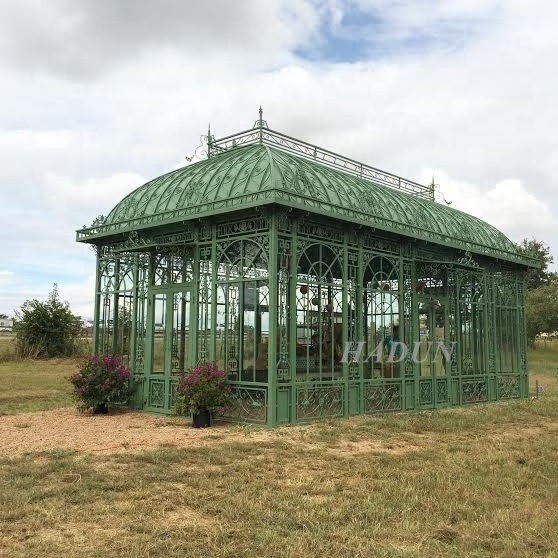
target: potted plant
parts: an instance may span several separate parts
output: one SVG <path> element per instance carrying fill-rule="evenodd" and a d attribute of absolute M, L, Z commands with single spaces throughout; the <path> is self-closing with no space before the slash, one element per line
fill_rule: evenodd
<path fill-rule="evenodd" d="M 73 387 L 73 394 L 79 403 L 78 408 L 83 411 L 92 409 L 94 414 L 108 414 L 109 404 L 126 403 L 130 392 L 129 384 L 130 372 L 122 363 L 120 357 L 105 355 L 95 355 L 88 358 L 82 362 L 78 371 L 71 375 L 69 379 Z"/>
<path fill-rule="evenodd" d="M 214 363 L 200 363 L 181 374 L 176 388 L 175 413 L 182 415 L 192 415 L 193 419 L 192 426 L 196 428 L 210 426 L 211 422 L 211 415 L 222 414 L 231 401 L 231 388 L 228 383 L 224 372 L 219 370 Z"/>

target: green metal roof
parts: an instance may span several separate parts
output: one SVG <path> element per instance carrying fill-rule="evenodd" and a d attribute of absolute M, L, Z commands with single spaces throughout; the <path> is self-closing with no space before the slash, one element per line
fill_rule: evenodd
<path fill-rule="evenodd" d="M 525 263 L 514 243 L 494 227 L 477 218 L 434 201 L 387 187 L 370 178 L 363 178 L 269 145 L 256 143 L 226 149 L 207 159 L 169 173 L 148 182 L 128 195 L 114 207 L 101 225 L 76 232 L 80 241 L 98 242 L 102 237 L 248 208 L 275 203 L 350 222 L 477 253 L 487 254 L 507 260 Z"/>

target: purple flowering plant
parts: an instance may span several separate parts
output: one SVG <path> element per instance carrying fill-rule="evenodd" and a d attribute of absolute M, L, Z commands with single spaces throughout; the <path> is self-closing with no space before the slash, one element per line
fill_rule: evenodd
<path fill-rule="evenodd" d="M 224 371 L 219 370 L 214 363 L 200 363 L 180 375 L 176 389 L 175 412 L 181 415 L 195 414 L 206 409 L 215 414 L 224 414 L 226 408 L 231 402 L 232 387 L 228 384 Z"/>
<path fill-rule="evenodd" d="M 79 403 L 78 407 L 82 410 L 93 409 L 100 404 L 119 403 L 125 403 L 130 393 L 129 379 L 131 375 L 130 370 L 123 365 L 120 357 L 107 355 L 94 355 L 84 360 L 77 371 L 68 378 L 73 387 L 73 394 Z"/>

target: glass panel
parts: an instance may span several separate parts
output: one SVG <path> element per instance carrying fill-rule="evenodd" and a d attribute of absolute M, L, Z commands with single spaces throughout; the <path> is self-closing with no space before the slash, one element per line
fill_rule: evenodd
<path fill-rule="evenodd" d="M 216 327 L 215 356 L 215 360 L 217 365 L 220 370 L 226 370 L 226 321 L 227 319 L 226 304 L 225 305 L 227 290 L 226 286 L 219 286 L 217 290 L 216 311 L 217 320 Z"/>
<path fill-rule="evenodd" d="M 516 329 L 516 310 L 508 308 L 498 308 L 496 316 L 496 334 L 497 338 L 496 357 L 497 371 L 505 373 L 509 373 L 516 372 L 517 368 L 515 351 L 517 335 Z"/>
<path fill-rule="evenodd" d="M 400 368 L 401 346 L 393 343 L 401 343 L 399 319 L 400 316 L 398 270 L 394 262 L 384 256 L 376 256 L 371 258 L 365 269 L 363 290 L 364 334 L 366 359 L 364 366 L 364 378 L 400 378 Z M 394 353 L 390 356 L 392 349 Z"/>
<path fill-rule="evenodd" d="M 342 302 L 343 280 L 343 270 L 340 255 L 327 246 L 313 243 L 303 251 L 298 262 L 298 270 L 296 304 L 297 315 L 296 376 L 297 381 L 322 381 L 342 378 L 343 334 L 343 313 Z"/>
<path fill-rule="evenodd" d="M 179 374 L 189 367 L 188 357 L 189 335 L 190 305 L 190 291 L 180 291 L 173 294 L 172 329 L 171 352 L 171 374 Z"/>
<path fill-rule="evenodd" d="M 217 321 L 215 340 L 215 358 L 219 367 L 225 370 L 230 380 L 257 381 L 267 381 L 269 314 L 269 295 L 267 283 L 268 267 L 264 249 L 256 242 L 248 240 L 239 240 L 230 243 L 222 255 L 217 270 L 218 289 L 215 302 Z M 274 332 L 278 326 L 274 325 Z"/>
<path fill-rule="evenodd" d="M 267 282 L 258 282 L 258 299 L 259 303 L 255 318 L 256 318 L 255 331 L 256 361 L 256 380 L 268 382 L 268 351 L 267 351 L 269 339 L 269 288 Z"/>
<path fill-rule="evenodd" d="M 99 299 L 99 313 L 97 327 L 97 352 L 107 354 L 113 353 L 114 339 L 114 323 L 115 289 L 116 291 L 115 278 L 116 267 L 114 261 L 105 261 L 100 263 L 101 271 Z"/>
<path fill-rule="evenodd" d="M 446 369 L 450 367 L 446 361 L 446 356 L 441 348 L 451 352 L 451 345 L 446 347 L 445 342 L 445 308 L 438 299 L 428 299 L 418 304 L 419 328 L 419 342 L 413 349 L 414 353 L 413 358 L 418 364 L 421 377 L 446 376 Z"/>
<path fill-rule="evenodd" d="M 258 305 L 258 291 L 255 283 L 244 283 L 242 286 L 242 295 L 241 304 L 242 312 L 239 318 L 242 331 L 239 341 L 240 351 L 242 357 L 243 379 L 250 381 L 254 381 L 255 369 L 255 338 L 256 312 Z"/>
<path fill-rule="evenodd" d="M 443 317 L 444 316 L 443 309 L 439 311 L 435 311 L 434 318 L 435 333 L 434 337 L 435 361 L 434 363 L 436 376 L 444 376 L 449 373 L 449 364 L 440 347 L 442 343 L 445 348 L 445 323 Z M 446 349 L 451 352 L 451 346 L 447 346 Z"/>
<path fill-rule="evenodd" d="M 424 377 L 430 377 L 432 374 L 430 358 L 430 354 L 432 346 L 431 329 L 431 322 L 429 312 L 428 304 L 420 302 L 418 308 L 419 324 L 419 342 L 418 347 L 414 347 L 415 354 L 414 358 L 418 364 L 419 370 L 419 376 Z"/>
<path fill-rule="evenodd" d="M 153 302 L 153 334 L 152 357 L 152 373 L 164 373 L 166 334 L 166 311 L 167 295 L 163 293 L 154 295 Z"/>
<path fill-rule="evenodd" d="M 129 357 L 132 323 L 133 301 L 132 294 L 122 293 L 118 297 L 117 323 L 114 329 L 116 337 L 116 354 L 122 355 L 124 364 L 129 365 Z"/>

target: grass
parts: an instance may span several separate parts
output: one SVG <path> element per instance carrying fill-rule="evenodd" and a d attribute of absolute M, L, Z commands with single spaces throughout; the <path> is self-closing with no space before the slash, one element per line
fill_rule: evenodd
<path fill-rule="evenodd" d="M 0 459 L 0 547 L 9 557 L 83 557 L 104 555 L 134 557 L 152 556 L 233 558 L 270 556 L 295 557 L 515 557 L 558 557 L 558 435 L 558 346 L 531 352 L 532 385 L 537 380 L 546 387 L 540 398 L 430 412 L 386 414 L 277 429 L 262 442 L 255 427 L 230 426 L 231 431 L 242 430 L 247 435 L 240 441 L 231 441 L 222 428 L 202 446 L 180 448 L 168 444 L 156 450 L 99 456 L 56 450 Z M 40 382 L 37 369 L 48 370 L 41 362 L 19 370 L 28 383 L 28 394 L 46 389 L 48 372 Z M 50 379 L 55 385 L 68 374 L 60 368 L 70 364 L 61 362 L 52 366 Z M 20 389 L 15 369 L 11 390 Z M 5 365 L 0 365 L 0 375 L 4 380 Z M 0 397 L 9 392 L 3 384 Z M 26 428 L 23 420 L 16 428 Z"/>
<path fill-rule="evenodd" d="M 434 557 L 441 556 L 499 556 L 512 557 L 553 556 L 558 544 L 558 518 L 555 512 L 558 444 L 555 436 L 540 436 L 557 419 L 556 400 L 544 399 L 430 413 L 369 417 L 282 429 L 268 441 L 227 442 L 221 439 L 202 447 L 182 448 L 167 446 L 149 452 L 99 456 L 53 451 L 0 460 L 0 506 L 3 529 L 0 544 L 12 556 L 98 556 L 109 547 L 111 556 L 251 557 L 270 556 Z M 473 416 L 477 410 L 482 412 L 482 420 Z"/>
<path fill-rule="evenodd" d="M 70 385 L 66 378 L 77 369 L 77 361 L 70 359 L 53 359 L 51 360 L 17 360 L 5 362 L 0 362 L 0 415 L 43 410 L 74 405 L 71 395 Z"/>
<path fill-rule="evenodd" d="M 15 339 L 13 333 L 4 332 L 0 332 L 0 362 L 9 361 L 15 359 Z"/>

